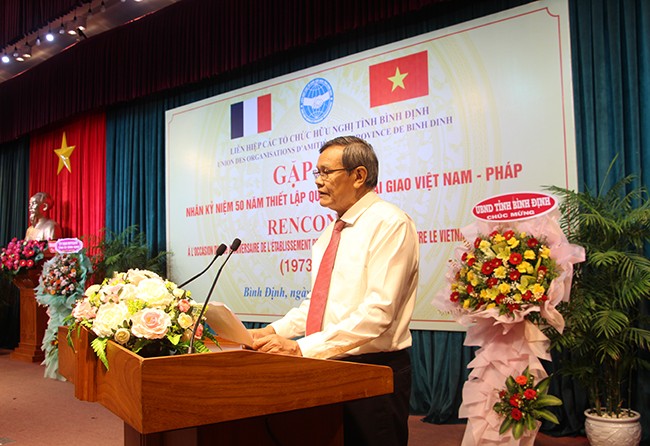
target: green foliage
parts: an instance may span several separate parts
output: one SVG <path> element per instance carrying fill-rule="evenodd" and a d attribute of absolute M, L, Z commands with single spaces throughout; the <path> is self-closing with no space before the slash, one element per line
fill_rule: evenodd
<path fill-rule="evenodd" d="M 108 362 L 106 355 L 106 347 L 108 342 L 108 338 L 101 338 L 95 337 L 91 342 L 91 346 L 93 350 L 96 354 L 99 360 L 103 363 L 107 370 L 109 369 Z"/>
<path fill-rule="evenodd" d="M 591 191 L 577 192 L 553 186 L 547 189 L 561 199 L 562 227 L 569 241 L 585 248 L 586 261 L 575 266 L 570 301 L 557 306 L 567 322 L 564 332 L 560 334 L 551 327 L 546 332 L 552 342 L 552 348 L 562 353 L 563 359 L 559 365 L 560 373 L 576 378 L 588 391 L 591 404 L 600 415 L 601 408 L 608 413 L 618 415 L 622 410 L 624 392 L 628 394 L 626 405 L 630 404 L 631 395 L 630 380 L 637 368 L 646 364 L 640 357 L 641 351 L 648 351 L 650 346 L 650 331 L 644 328 L 648 326 L 648 315 L 642 312 L 642 303 L 650 299 L 650 261 L 643 253 L 650 239 L 650 202 L 645 188 L 633 186 L 634 176 L 626 176 L 607 190 L 594 195 Z"/>
<path fill-rule="evenodd" d="M 113 276 L 115 272 L 127 271 L 131 269 L 144 269 L 152 271 L 160 275 L 164 274 L 166 257 L 169 253 L 165 251 L 159 252 L 154 255 L 149 248 L 145 234 L 139 231 L 137 224 L 127 228 L 121 233 L 113 232 L 107 229 L 103 229 L 103 237 L 91 248 L 93 268 L 95 272 L 94 283 L 101 283 L 104 278 Z"/>

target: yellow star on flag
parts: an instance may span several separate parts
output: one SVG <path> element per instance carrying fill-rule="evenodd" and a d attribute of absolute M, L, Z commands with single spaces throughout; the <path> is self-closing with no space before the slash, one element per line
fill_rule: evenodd
<path fill-rule="evenodd" d="M 394 76 L 387 78 L 393 83 L 392 87 L 391 92 L 396 91 L 394 90 L 398 87 L 405 89 L 404 82 L 404 78 L 409 75 L 407 74 L 409 73 L 403 73 L 405 74 L 400 73 L 399 66 L 398 68 L 397 66 L 396 71 Z"/>
<path fill-rule="evenodd" d="M 70 155 L 74 150 L 76 146 L 68 146 L 65 132 L 63 132 L 62 142 L 60 148 L 54 150 L 59 160 L 57 174 L 58 176 L 64 165 L 71 174 Z"/>

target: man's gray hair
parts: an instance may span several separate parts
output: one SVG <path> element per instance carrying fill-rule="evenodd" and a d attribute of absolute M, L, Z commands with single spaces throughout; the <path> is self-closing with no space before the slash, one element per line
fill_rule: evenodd
<path fill-rule="evenodd" d="M 341 146 L 344 148 L 342 156 L 343 167 L 349 170 L 362 166 L 366 168 L 368 174 L 366 180 L 365 185 L 372 189 L 376 187 L 378 182 L 379 164 L 378 159 L 371 144 L 360 138 L 353 136 L 341 136 L 326 142 L 320 149 L 319 153 L 321 153 L 331 146 Z"/>

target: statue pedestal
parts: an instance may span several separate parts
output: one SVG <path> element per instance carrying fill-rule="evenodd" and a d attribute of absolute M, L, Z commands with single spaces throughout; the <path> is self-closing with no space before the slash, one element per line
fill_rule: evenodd
<path fill-rule="evenodd" d="M 20 339 L 18 347 L 9 355 L 11 359 L 27 362 L 42 362 L 44 359 L 44 353 L 41 348 L 44 334 L 48 321 L 48 317 L 46 308 L 38 304 L 35 298 L 34 288 L 38 287 L 38 281 L 43 267 L 37 267 L 17 274 L 13 280 L 14 285 L 19 289 L 20 297 Z"/>

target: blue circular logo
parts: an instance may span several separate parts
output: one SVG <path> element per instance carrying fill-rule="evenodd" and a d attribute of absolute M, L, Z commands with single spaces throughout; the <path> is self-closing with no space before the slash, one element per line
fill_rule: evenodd
<path fill-rule="evenodd" d="M 334 98 L 334 92 L 329 82 L 322 78 L 317 78 L 310 81 L 304 88 L 301 94 L 300 101 L 300 110 L 304 120 L 313 124 L 323 121 L 329 114 L 333 106 Z"/>

